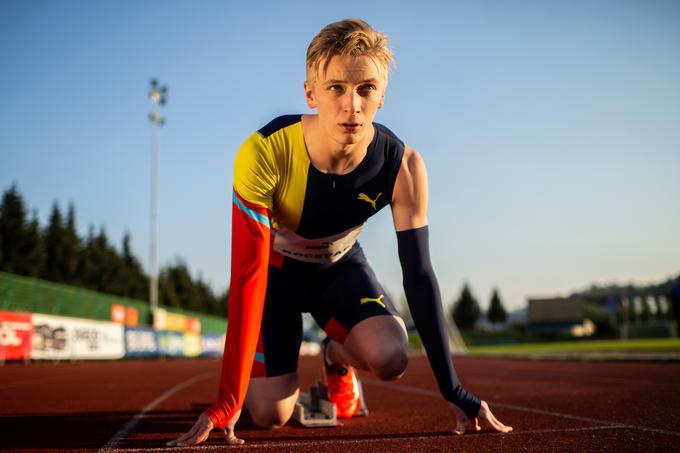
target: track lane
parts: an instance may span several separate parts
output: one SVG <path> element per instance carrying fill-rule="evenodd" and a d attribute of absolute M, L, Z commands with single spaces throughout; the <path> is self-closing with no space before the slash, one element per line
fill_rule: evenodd
<path fill-rule="evenodd" d="M 490 400 L 496 416 L 516 429 L 508 434 L 481 433 L 457 437 L 451 435 L 452 413 L 438 394 L 435 381 L 424 357 L 413 357 L 403 380 L 397 383 L 385 383 L 364 375 L 366 397 L 371 413 L 368 418 L 347 420 L 342 428 L 306 429 L 292 423 L 279 430 L 261 430 L 239 422 L 238 433 L 247 440 L 246 451 L 315 451 L 342 452 L 421 451 L 559 451 L 588 450 L 617 451 L 671 451 L 678 446 L 680 364 L 606 363 L 564 362 L 456 358 L 456 366 L 464 383 L 475 392 Z M 219 372 L 219 360 L 146 360 L 113 362 L 13 365 L 0 368 L 0 435 L 2 449 L 54 451 L 69 448 L 97 451 L 108 444 L 122 428 L 136 419 L 135 425 L 120 436 L 113 451 L 165 450 L 165 443 L 189 429 L 198 415 L 215 397 Z M 319 358 L 302 357 L 300 361 L 301 386 L 304 390 L 319 377 Z M 199 451 L 224 448 L 222 433 L 215 431 Z"/>

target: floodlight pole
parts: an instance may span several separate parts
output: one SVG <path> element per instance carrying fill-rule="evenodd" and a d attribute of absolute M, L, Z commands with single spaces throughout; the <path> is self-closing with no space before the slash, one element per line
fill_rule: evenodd
<path fill-rule="evenodd" d="M 148 115 L 152 125 L 152 134 L 151 179 L 152 183 L 151 192 L 151 232 L 150 255 L 150 290 L 149 297 L 151 320 L 154 321 L 158 305 L 158 276 L 157 253 L 158 219 L 159 177 L 159 163 L 160 147 L 159 138 L 160 127 L 164 124 L 165 120 L 158 112 L 159 105 L 161 106 L 165 104 L 167 97 L 167 87 L 160 87 L 156 79 L 152 79 L 150 83 L 149 97 L 152 102 L 152 112 Z"/>

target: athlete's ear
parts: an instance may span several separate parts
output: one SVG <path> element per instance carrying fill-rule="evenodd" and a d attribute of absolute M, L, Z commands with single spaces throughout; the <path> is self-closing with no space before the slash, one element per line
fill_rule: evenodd
<path fill-rule="evenodd" d="M 381 97 L 379 102 L 378 109 L 381 109 L 383 107 L 384 101 L 384 91 Z"/>
<path fill-rule="evenodd" d="M 312 109 L 316 108 L 315 98 L 312 89 L 312 85 L 310 82 L 306 81 L 304 83 L 304 89 L 307 103 L 308 107 Z"/>

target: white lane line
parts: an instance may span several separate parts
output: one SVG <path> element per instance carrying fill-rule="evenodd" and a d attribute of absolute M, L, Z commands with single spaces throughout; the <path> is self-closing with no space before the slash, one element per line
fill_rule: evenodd
<path fill-rule="evenodd" d="M 676 436 L 680 436 L 680 432 L 653 428 L 643 426 L 626 424 L 617 422 L 587 417 L 575 416 L 573 415 L 521 406 L 495 402 L 490 402 L 493 406 L 502 407 L 519 411 L 534 413 L 587 422 L 608 425 L 612 427 L 623 427 L 631 429 L 662 434 Z M 439 392 L 407 386 L 407 385 L 384 382 L 373 379 L 362 379 L 362 383 L 366 384 L 395 389 L 406 392 L 434 397 L 441 398 L 441 394 Z"/>
<path fill-rule="evenodd" d="M 117 445 L 131 433 L 137 425 L 146 415 L 146 414 L 164 401 L 183 389 L 192 385 L 197 382 L 208 378 L 214 376 L 214 372 L 209 372 L 192 378 L 176 385 L 145 406 L 142 410 L 126 423 L 98 452 L 101 453 L 115 451 Z"/>
<path fill-rule="evenodd" d="M 406 436 L 400 435 L 397 437 L 378 437 L 370 439 L 336 439 L 321 441 L 308 440 L 300 441 L 272 441 L 268 443 L 247 443 L 236 448 L 240 449 L 277 449 L 299 447 L 324 447 L 340 445 L 351 445 L 390 442 L 411 441 L 421 441 L 451 439 L 457 439 L 458 436 L 451 434 L 435 434 L 428 436 Z M 474 434 L 474 436 L 502 436 L 536 434 L 590 431 L 616 429 L 624 428 L 624 426 L 616 425 L 575 428 L 535 430 L 517 432 L 501 433 L 486 433 Z M 180 447 L 183 448 L 190 448 L 194 450 L 208 451 L 217 450 L 224 451 L 226 444 L 220 445 L 202 445 L 191 447 Z M 172 451 L 174 449 L 166 447 L 167 448 L 144 448 L 145 452 L 161 451 L 166 452 Z M 137 452 L 139 449 L 116 449 L 115 451 L 119 453 Z M 257 442 L 267 441 L 262 439 Z"/>

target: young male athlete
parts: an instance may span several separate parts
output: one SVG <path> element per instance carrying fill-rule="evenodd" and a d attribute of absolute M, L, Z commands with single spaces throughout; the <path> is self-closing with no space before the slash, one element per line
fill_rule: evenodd
<path fill-rule="evenodd" d="M 357 241 L 363 223 L 384 206 L 391 205 L 408 304 L 441 391 L 455 412 L 455 433 L 462 434 L 468 429 L 489 429 L 505 433 L 512 429 L 496 420 L 487 404 L 461 387 L 452 364 L 438 286 L 430 262 L 428 246 L 427 179 L 422 157 L 385 127 L 372 122 L 384 99 L 391 56 L 386 37 L 361 20 L 345 20 L 327 25 L 312 41 L 307 52 L 307 79 L 304 86 L 308 107 L 318 110 L 316 115 L 292 115 L 276 118 L 247 139 L 236 155 L 234 174 L 231 281 L 229 303 L 229 320 L 218 400 L 202 414 L 190 431 L 167 445 L 189 446 L 205 441 L 213 427 L 223 429 L 229 445 L 243 444 L 233 431 L 244 404 L 257 426 L 278 428 L 290 419 L 298 394 L 297 363 L 302 331 L 301 312 L 310 312 L 329 337 L 323 348 L 324 373 L 330 400 L 336 404 L 339 416 L 347 418 L 360 414 L 359 397 L 355 368 L 370 371 L 383 380 L 399 379 L 407 366 L 407 336 L 404 324 L 375 277 Z"/>

